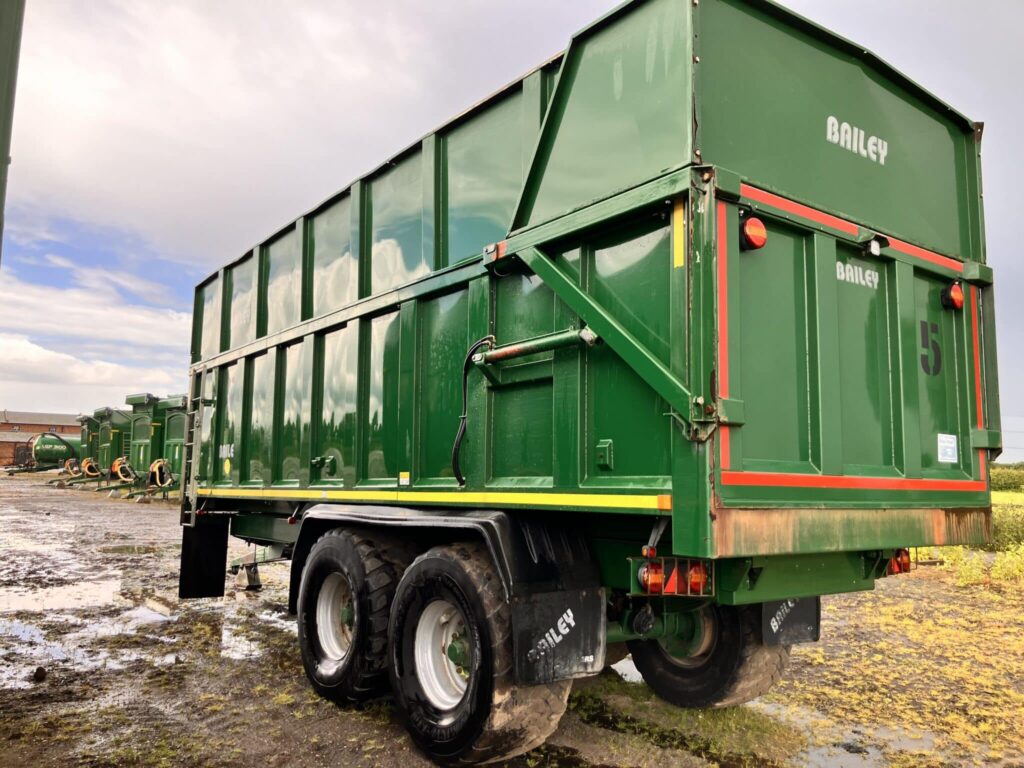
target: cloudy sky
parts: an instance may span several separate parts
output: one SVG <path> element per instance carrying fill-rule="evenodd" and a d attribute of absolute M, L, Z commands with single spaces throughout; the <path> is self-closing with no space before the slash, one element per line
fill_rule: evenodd
<path fill-rule="evenodd" d="M 126 391 L 176 392 L 184 390 L 192 288 L 199 279 L 451 116 L 563 48 L 571 33 L 615 4 L 613 0 L 421 1 L 194 0 L 28 0 L 19 74 L 0 284 L 0 408 L 78 411 L 122 403 Z M 1024 263 L 1012 257 L 1017 228 L 1011 184 L 1024 159 L 1018 134 L 1024 111 L 1015 75 L 1024 65 L 1019 39 L 1024 4 L 990 0 L 970 4 L 944 0 L 786 0 L 787 5 L 871 49 L 972 118 L 986 121 L 984 165 L 989 257 L 998 277 L 1001 381 L 1007 458 L 1024 459 L 1024 408 L 1014 397 L 1024 384 L 1018 329 L 1024 316 L 1024 303 L 1013 300 L 1024 284 Z"/>

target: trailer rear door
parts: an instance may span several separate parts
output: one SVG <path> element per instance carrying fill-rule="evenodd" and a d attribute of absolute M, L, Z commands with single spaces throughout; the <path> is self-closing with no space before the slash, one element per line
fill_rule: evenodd
<path fill-rule="evenodd" d="M 965 263 L 894 239 L 879 241 L 878 255 L 871 253 L 872 231 L 744 183 L 739 200 L 717 202 L 717 389 L 729 418 L 717 431 L 717 550 L 720 555 L 898 546 L 984 538 L 987 516 L 949 518 L 944 509 L 987 507 L 984 359 L 987 288 L 965 279 Z M 746 248 L 742 225 L 753 216 L 763 221 L 768 238 L 762 248 Z M 962 308 L 942 298 L 949 291 L 963 290 Z M 765 508 L 783 508 L 786 514 L 764 514 Z M 727 507 L 747 507 L 748 513 L 730 512 Z M 813 509 L 833 508 L 826 515 Z"/>

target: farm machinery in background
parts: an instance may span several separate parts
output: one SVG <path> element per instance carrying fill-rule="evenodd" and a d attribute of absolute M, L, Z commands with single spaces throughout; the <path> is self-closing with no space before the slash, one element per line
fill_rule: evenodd
<path fill-rule="evenodd" d="M 14 463 L 3 468 L 8 475 L 49 471 L 65 468 L 69 462 L 78 462 L 81 451 L 80 437 L 43 432 L 30 436 L 25 442 L 15 448 Z"/>
<path fill-rule="evenodd" d="M 109 408 L 98 409 L 90 416 L 81 416 L 82 433 L 79 439 L 82 448 L 80 456 L 65 462 L 64 468 L 70 478 L 58 478 L 51 482 L 61 487 L 90 488 L 96 492 L 109 491 L 113 495 L 143 501 L 157 495 L 166 496 L 179 488 L 184 445 L 186 399 L 184 395 L 159 398 L 147 393 L 128 395 L 126 402 L 132 411 Z"/>

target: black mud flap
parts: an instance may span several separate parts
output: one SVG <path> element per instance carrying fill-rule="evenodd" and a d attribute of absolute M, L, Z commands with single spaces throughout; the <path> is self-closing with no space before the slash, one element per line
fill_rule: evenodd
<path fill-rule="evenodd" d="M 787 645 L 818 641 L 820 637 L 820 622 L 821 610 L 820 597 L 805 598 L 766 602 L 762 606 L 762 635 L 763 643 L 768 646 Z"/>
<path fill-rule="evenodd" d="M 183 526 L 183 532 L 179 579 L 179 599 L 195 598 L 220 597 L 224 596 L 226 574 L 229 525 L 229 518 L 225 516 L 202 517 L 194 527 Z"/>
<path fill-rule="evenodd" d="M 604 589 L 596 588 L 537 593 L 514 597 L 511 602 L 512 614 L 515 675 L 518 681 L 527 684 L 540 684 L 589 676 L 599 673 L 604 667 L 606 647 L 606 617 Z"/>

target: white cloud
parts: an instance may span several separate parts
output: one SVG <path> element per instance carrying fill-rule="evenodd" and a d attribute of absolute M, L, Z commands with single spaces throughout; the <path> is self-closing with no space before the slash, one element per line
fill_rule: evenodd
<path fill-rule="evenodd" d="M 0 404 L 4 407 L 21 410 L 56 411 L 74 413 L 90 412 L 102 406 L 123 406 L 126 394 L 146 391 L 159 395 L 178 393 L 183 389 L 185 377 L 182 371 L 166 368 L 138 368 L 101 360 L 83 360 L 73 355 L 45 348 L 20 335 L 0 333 L 0 353 L 5 363 L 0 369 Z"/>
<path fill-rule="evenodd" d="M 27 216 L 38 211 L 134 232 L 175 258 L 211 269 L 238 256 L 262 238 L 469 105 L 562 48 L 573 31 L 614 4 L 615 0 L 589 0 L 557 5 L 537 0 L 503 6 L 481 2 L 435 5 L 403 0 L 373 5 L 356 2 L 253 3 L 248 0 L 141 2 L 134 0 L 47 0 L 28 4 L 19 75 L 8 201 Z M 495 33 L 507 43 L 495 48 Z"/>
<path fill-rule="evenodd" d="M 144 357 L 150 348 L 165 354 L 170 351 L 181 358 L 182 371 L 187 364 L 191 319 L 190 315 L 179 311 L 128 304 L 109 286 L 60 288 L 24 281 L 8 274 L 0 278 L 0 333 L 16 333 L 37 338 L 60 338 L 70 347 L 100 343 L 112 350 L 131 349 Z"/>

